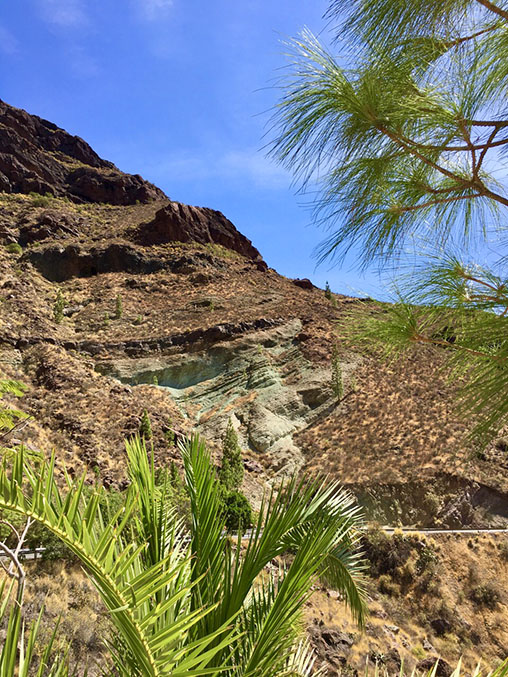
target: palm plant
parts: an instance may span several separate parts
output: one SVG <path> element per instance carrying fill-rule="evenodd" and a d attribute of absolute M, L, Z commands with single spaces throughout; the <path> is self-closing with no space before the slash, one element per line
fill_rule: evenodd
<path fill-rule="evenodd" d="M 222 674 L 266 675 L 307 674 L 313 665 L 309 648 L 301 644 L 302 605 L 319 575 L 341 590 L 355 617 L 362 623 L 366 608 L 361 587 L 361 560 L 355 549 L 360 534 L 361 518 L 352 498 L 333 485 L 293 480 L 266 498 L 244 550 L 226 534 L 219 484 L 207 450 L 196 436 L 180 445 L 191 504 L 192 526 L 188 535 L 168 505 L 166 487 L 156 485 L 153 457 L 139 438 L 127 442 L 128 466 L 131 484 L 121 508 L 107 521 L 100 507 L 103 490 L 99 488 L 85 494 L 84 476 L 75 482 L 66 476 L 63 491 L 55 481 L 55 459 L 34 466 L 21 449 L 4 462 L 0 475 L 0 509 L 12 510 L 44 525 L 80 559 L 110 614 L 115 636 L 109 641 L 114 674 L 140 676 Z M 263 571 L 270 561 L 290 551 L 294 553 L 291 563 L 266 578 Z"/>

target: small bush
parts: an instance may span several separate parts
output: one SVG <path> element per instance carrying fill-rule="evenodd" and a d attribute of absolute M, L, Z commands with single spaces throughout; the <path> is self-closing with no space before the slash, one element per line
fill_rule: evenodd
<path fill-rule="evenodd" d="M 115 315 L 115 319 L 118 319 L 117 320 L 121 318 L 123 314 L 123 307 L 122 298 L 120 294 L 118 294 L 116 298 Z"/>
<path fill-rule="evenodd" d="M 328 281 L 326 281 L 325 290 L 325 298 L 327 298 L 329 300 L 333 299 L 332 298 L 332 294 Z"/>
<path fill-rule="evenodd" d="M 226 513 L 226 528 L 231 532 L 241 531 L 242 533 L 252 525 L 252 512 L 250 504 L 244 494 L 238 491 L 232 491 L 226 493 L 223 500 Z"/>
<path fill-rule="evenodd" d="M 438 513 L 440 509 L 441 505 L 441 500 L 436 494 L 432 492 L 428 492 L 425 496 L 423 502 L 423 508 L 426 513 L 428 517 L 435 517 Z"/>
<path fill-rule="evenodd" d="M 391 536 L 387 535 L 381 528 L 372 528 L 366 534 L 363 540 L 364 551 L 370 563 L 369 573 L 372 577 L 376 578 L 384 574 L 396 574 L 397 570 L 405 565 L 411 553 L 411 542 L 401 534 L 396 533 Z"/>
<path fill-rule="evenodd" d="M 390 576 L 384 574 L 379 577 L 378 582 L 378 588 L 381 593 L 386 594 L 390 596 L 396 597 L 400 595 L 400 586 L 392 580 Z"/>
<path fill-rule="evenodd" d="M 63 313 L 65 305 L 65 301 L 62 293 L 60 289 L 58 289 L 57 294 L 53 308 L 53 311 L 55 322 L 59 324 L 63 321 L 64 315 Z"/>
<path fill-rule="evenodd" d="M 164 436 L 168 444 L 168 446 L 174 446 L 175 442 L 175 434 L 172 428 L 173 424 L 171 418 L 168 418 L 167 423 L 167 428 L 164 433 Z"/>
<path fill-rule="evenodd" d="M 30 192 L 29 197 L 31 198 L 31 202 L 32 206 L 37 207 L 46 207 L 50 206 L 52 197 L 51 193 L 47 193 L 44 195 L 39 194 L 35 192 Z"/>
<path fill-rule="evenodd" d="M 420 552 L 418 558 L 416 562 L 416 571 L 418 575 L 422 575 L 425 572 L 433 572 L 436 566 L 438 559 L 436 553 L 427 545 L 425 545 Z"/>
<path fill-rule="evenodd" d="M 471 589 L 469 596 L 472 601 L 479 606 L 484 606 L 490 609 L 496 608 L 501 598 L 499 591 L 493 583 L 486 583 L 478 585 Z"/>
<path fill-rule="evenodd" d="M 343 396 L 344 392 L 344 386 L 343 381 L 342 368 L 340 362 L 338 351 L 335 344 L 332 348 L 332 389 L 335 396 L 337 400 L 341 400 Z"/>
<path fill-rule="evenodd" d="M 503 542 L 499 544 L 499 553 L 502 560 L 508 561 L 508 541 L 503 541 Z"/>
<path fill-rule="evenodd" d="M 152 439 L 152 432 L 150 419 L 148 413 L 146 409 L 144 409 L 141 419 L 139 430 L 140 436 L 147 440 Z"/>
<path fill-rule="evenodd" d="M 23 251 L 22 247 L 17 243 L 13 242 L 6 245 L 5 246 L 6 251 L 9 253 L 17 255 L 21 255 Z"/>

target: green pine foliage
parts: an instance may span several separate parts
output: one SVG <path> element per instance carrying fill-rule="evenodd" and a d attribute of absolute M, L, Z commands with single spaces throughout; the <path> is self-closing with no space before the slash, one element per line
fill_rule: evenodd
<path fill-rule="evenodd" d="M 223 438 L 222 459 L 221 467 L 219 473 L 219 480 L 227 491 L 238 491 L 242 483 L 244 474 L 244 469 L 241 450 L 236 432 L 230 419 L 227 426 L 225 434 Z"/>
<path fill-rule="evenodd" d="M 150 418 L 148 414 L 147 409 L 145 408 L 141 417 L 140 425 L 139 429 L 139 433 L 142 438 L 149 441 L 152 437 L 152 431 Z"/>
<path fill-rule="evenodd" d="M 281 84 L 282 96 L 274 115 L 275 135 L 271 153 L 301 180 L 303 188 L 312 184 L 316 219 L 332 231 L 319 250 L 320 258 L 334 258 L 339 264 L 353 247 L 361 265 L 393 263 L 399 266 L 393 307 L 380 306 L 377 312 L 364 309 L 345 321 L 342 329 L 354 346 L 361 345 L 394 355 L 419 345 L 439 345 L 448 356 L 452 379 L 465 384 L 460 394 L 460 408 L 475 425 L 473 434 L 485 443 L 508 423 L 508 310 L 505 226 L 508 190 L 505 156 L 508 149 L 508 118 L 504 99 L 508 82 L 508 12 L 506 4 L 480 0 L 352 0 L 348 3 L 331 0 L 327 17 L 339 38 L 330 50 L 307 30 L 289 44 L 291 66 Z M 477 242 L 490 247 L 492 265 L 478 265 L 475 258 Z"/>
<path fill-rule="evenodd" d="M 65 300 L 61 290 L 58 289 L 55 301 L 53 307 L 53 312 L 54 318 L 56 323 L 60 324 L 63 320 L 64 316 L 63 312 L 65 307 Z"/>

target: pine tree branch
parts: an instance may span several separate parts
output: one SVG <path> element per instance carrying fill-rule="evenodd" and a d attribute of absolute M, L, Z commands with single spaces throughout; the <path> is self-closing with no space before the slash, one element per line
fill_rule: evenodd
<path fill-rule="evenodd" d="M 476 120 L 466 119 L 465 122 L 470 125 L 474 126 L 487 127 L 491 127 L 493 126 L 501 128 L 508 127 L 508 121 L 504 120 L 503 121 L 497 120 L 499 121 Z"/>
<path fill-rule="evenodd" d="M 502 364 L 506 363 L 507 359 L 495 355 L 472 349 L 456 343 L 451 343 L 444 340 L 427 337 L 421 334 L 416 333 L 412 335 L 411 340 L 417 343 L 428 344 L 439 346 L 454 350 L 458 352 L 462 351 L 477 357 L 487 358 Z"/>
<path fill-rule="evenodd" d="M 446 198 L 430 201 L 421 204 L 404 207 L 395 207 L 391 210 L 398 213 L 402 213 L 411 212 L 442 204 L 479 197 L 483 194 L 481 193 L 477 193 L 465 195 L 453 196 Z"/>
<path fill-rule="evenodd" d="M 474 170 L 473 173 L 476 177 L 481 166 L 486 155 L 488 149 L 502 144 L 498 142 L 494 142 L 493 140 L 499 130 L 499 127 L 495 126 L 488 138 L 485 148 L 482 151 L 478 160 L 478 163 L 476 167 L 476 173 Z"/>
<path fill-rule="evenodd" d="M 496 24 L 478 31 L 477 32 L 467 36 L 460 37 L 450 41 L 446 41 L 442 44 L 448 49 L 457 46 L 466 42 L 472 40 L 496 29 L 500 26 Z"/>
<path fill-rule="evenodd" d="M 384 125 L 374 123 L 375 127 L 381 132 L 402 148 L 419 159 L 425 164 L 451 179 L 464 186 L 473 187 L 474 183 L 454 173 L 439 165 L 431 160 L 407 143 L 403 141 L 401 137 L 388 130 Z M 508 199 L 506 203 L 508 206 Z"/>
<path fill-rule="evenodd" d="M 508 12 L 502 9 L 493 3 L 488 0 L 476 0 L 478 3 L 490 11 L 494 13 L 508 21 Z"/>
<path fill-rule="evenodd" d="M 492 134 L 486 142 L 481 144 L 473 144 L 472 142 L 465 146 L 446 146 L 426 144 L 414 141 L 404 136 L 399 137 L 407 143 L 417 148 L 424 150 L 436 150 L 446 152 L 475 151 L 481 150 L 485 152 L 491 148 L 508 144 L 508 138 L 504 138 L 492 143 L 490 142 L 490 138 L 496 135 L 500 128 L 497 128 L 493 136 Z"/>
<path fill-rule="evenodd" d="M 466 280 L 471 281 L 489 288 L 490 289 L 496 292 L 498 292 L 499 288 L 494 286 L 487 282 L 478 278 L 476 278 L 467 274 L 461 274 L 461 277 Z"/>

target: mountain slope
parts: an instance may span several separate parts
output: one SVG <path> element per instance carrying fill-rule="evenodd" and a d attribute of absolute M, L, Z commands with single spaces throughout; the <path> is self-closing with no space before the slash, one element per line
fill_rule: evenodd
<path fill-rule="evenodd" d="M 480 525 L 508 523 L 505 439 L 478 456 L 463 440 L 468 427 L 453 414 L 454 388 L 441 372 L 442 354 L 436 348 L 417 352 L 401 365 L 387 365 L 346 348 L 336 336 L 336 324 L 352 304 L 370 303 L 336 293 L 329 298 L 307 280 L 290 280 L 269 269 L 252 243 L 220 212 L 176 203 L 140 177 L 125 174 L 97 156 L 84 141 L 35 116 L 0 103 L 0 218 L 0 332 L 1 374 L 23 380 L 29 387 L 22 405 L 34 419 L 17 437 L 35 449 L 57 449 L 59 462 L 72 473 L 86 467 L 106 485 L 125 486 L 124 438 L 136 432 L 145 407 L 150 414 L 158 463 L 165 464 L 178 455 L 166 435 L 168 429 L 201 431 L 217 451 L 229 417 L 238 431 L 247 468 L 244 490 L 255 505 L 266 485 L 297 469 L 331 473 L 354 489 L 371 516 L 382 522 L 424 525 Z M 331 359 L 333 346 L 337 344 L 346 396 L 339 404 L 333 394 Z M 63 317 L 55 313 L 61 294 Z"/>

